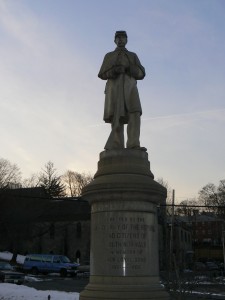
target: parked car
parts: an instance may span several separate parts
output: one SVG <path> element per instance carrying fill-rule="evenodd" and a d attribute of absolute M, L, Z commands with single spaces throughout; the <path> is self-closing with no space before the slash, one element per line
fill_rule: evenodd
<path fill-rule="evenodd" d="M 219 270 L 224 271 L 224 263 L 218 263 L 218 266 Z"/>
<path fill-rule="evenodd" d="M 77 268 L 79 273 L 90 273 L 90 262 L 88 261 L 84 261 L 84 262 L 80 264 L 81 265 L 77 267 L 79 268 Z"/>
<path fill-rule="evenodd" d="M 47 274 L 48 273 L 59 273 L 62 277 L 66 277 L 68 274 L 72 276 L 76 275 L 78 271 L 77 268 L 80 265 L 77 263 L 72 263 L 69 259 L 68 257 L 62 255 L 44 254 L 30 254 L 26 256 L 23 266 L 23 270 L 27 272 L 31 272 L 32 274 L 37 275 L 39 272 Z"/>
<path fill-rule="evenodd" d="M 194 270 L 197 271 L 205 271 L 206 269 L 206 265 L 202 262 L 195 262 L 194 265 Z"/>
<path fill-rule="evenodd" d="M 15 269 L 7 262 L 0 261 L 0 282 L 8 283 L 12 283 L 21 284 L 23 283 L 25 278 L 25 275 L 26 274 L 15 271 Z"/>
<path fill-rule="evenodd" d="M 219 268 L 217 264 L 213 262 L 206 262 L 206 266 L 208 270 L 219 270 Z"/>

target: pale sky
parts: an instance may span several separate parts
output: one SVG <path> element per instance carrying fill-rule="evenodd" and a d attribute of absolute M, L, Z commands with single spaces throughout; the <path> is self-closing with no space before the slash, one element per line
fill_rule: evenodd
<path fill-rule="evenodd" d="M 79 172 L 96 172 L 100 152 L 104 150 L 104 146 L 110 132 L 110 125 L 103 122 L 104 94 L 105 82 L 97 77 L 103 58 L 106 53 L 115 49 L 114 36 L 116 30 L 126 30 L 128 35 L 127 49 L 136 53 L 146 70 L 146 78 L 137 82 L 143 110 L 141 130 L 141 146 L 147 147 L 152 171 L 156 178 L 162 177 L 175 192 L 177 202 L 190 198 L 197 197 L 200 189 L 210 181 L 217 185 L 221 179 L 225 179 L 225 140 L 224 136 L 225 122 L 225 0 L 116 0 L 112 1 L 96 0 L 0 0 L 0 135 L 1 139 L 0 156 L 19 166 L 24 179 L 40 171 L 48 161 L 52 160 L 60 175 L 69 169 Z"/>

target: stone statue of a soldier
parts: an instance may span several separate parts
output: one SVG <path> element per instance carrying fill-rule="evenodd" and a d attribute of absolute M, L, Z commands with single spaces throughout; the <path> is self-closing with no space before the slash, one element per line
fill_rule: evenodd
<path fill-rule="evenodd" d="M 98 77 L 104 80 L 107 80 L 105 91 L 104 121 L 111 124 L 112 130 L 105 146 L 105 150 L 118 149 L 124 149 L 124 124 L 127 124 L 127 142 L 126 144 L 127 148 L 134 149 L 146 150 L 146 148 L 140 146 L 140 119 L 142 111 L 136 80 L 142 80 L 145 76 L 145 69 L 141 64 L 136 54 L 127 50 L 125 47 L 127 43 L 127 36 L 126 31 L 117 31 L 115 34 L 115 41 L 117 48 L 113 51 L 106 54 L 99 72 Z"/>

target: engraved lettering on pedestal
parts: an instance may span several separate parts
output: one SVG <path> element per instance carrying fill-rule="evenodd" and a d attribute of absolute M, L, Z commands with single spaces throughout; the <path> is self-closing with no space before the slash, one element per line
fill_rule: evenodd
<path fill-rule="evenodd" d="M 99 238 L 99 242 L 104 240 L 104 248 L 108 250 L 105 253 L 104 257 L 101 257 L 101 263 L 106 263 L 113 274 L 118 274 L 123 276 L 135 274 L 138 272 L 140 274 L 144 274 L 148 265 L 149 259 L 149 245 L 148 243 L 155 231 L 153 219 L 154 219 L 153 215 L 149 214 L 138 213 L 134 216 L 130 217 L 128 212 L 121 217 L 121 213 L 119 213 L 109 216 L 105 215 L 104 218 L 98 219 L 99 223 L 95 223 L 94 229 Z"/>

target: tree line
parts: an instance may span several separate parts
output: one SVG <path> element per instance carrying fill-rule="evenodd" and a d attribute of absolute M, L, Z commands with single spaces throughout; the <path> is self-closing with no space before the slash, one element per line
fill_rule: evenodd
<path fill-rule="evenodd" d="M 82 189 L 85 186 L 93 180 L 93 176 L 89 173 L 82 173 L 70 170 L 67 170 L 63 175 L 59 175 L 55 167 L 53 162 L 48 161 L 39 173 L 34 173 L 28 178 L 22 179 L 20 168 L 15 164 L 4 158 L 0 158 L 0 189 L 3 189 L 19 187 L 26 188 L 39 187 L 43 187 L 47 193 L 51 197 L 76 197 L 81 195 Z"/>
<path fill-rule="evenodd" d="M 214 183 L 209 183 L 202 187 L 199 191 L 197 197 L 191 199 L 187 199 L 180 202 L 173 207 L 172 206 L 172 190 L 167 181 L 162 178 L 158 178 L 157 181 L 158 182 L 167 188 L 167 199 L 166 203 L 167 209 L 167 215 L 172 215 L 172 209 L 174 209 L 174 214 L 177 215 L 190 216 L 200 212 L 210 212 L 217 216 L 222 218 L 225 217 L 225 179 L 219 181 L 218 185 L 212 184 Z"/>
<path fill-rule="evenodd" d="M 81 195 L 82 188 L 94 179 L 91 174 L 75 172 L 76 171 L 68 170 L 63 174 L 59 175 L 52 161 L 48 161 L 40 172 L 32 174 L 29 178 L 23 179 L 19 167 L 8 160 L 0 157 L 0 238 L 3 243 L 1 243 L 0 247 L 6 247 L 7 250 L 12 252 L 13 256 L 11 262 L 15 264 L 18 251 L 22 246 L 23 242 L 49 233 L 51 228 L 51 222 L 46 222 L 40 221 L 46 211 L 50 211 L 52 208 L 52 198 L 67 197 L 76 197 Z M 41 187 L 45 189 L 35 189 L 35 191 L 30 190 L 29 188 L 35 188 Z M 28 188 L 28 189 L 15 190 L 15 188 Z M 19 197 L 24 200 L 29 200 L 27 201 L 18 201 Z"/>
<path fill-rule="evenodd" d="M 32 174 L 29 178 L 22 179 L 21 172 L 17 165 L 4 158 L 0 158 L 0 189 L 3 189 L 17 186 L 26 188 L 37 187 L 43 187 L 50 197 L 75 197 L 80 196 L 82 192 L 82 188 L 93 180 L 93 175 L 85 172 L 81 173 L 71 170 L 67 170 L 63 175 L 58 175 L 57 169 L 55 167 L 53 162 L 49 161 L 47 162 L 40 172 Z M 205 211 L 212 212 L 219 216 L 225 216 L 225 179 L 219 181 L 218 186 L 212 183 L 208 183 L 199 190 L 198 197 L 192 199 L 188 199 L 180 202 L 178 207 L 176 207 L 175 212 L 176 214 L 185 215 L 194 215 L 197 206 L 203 206 Z M 170 205 L 172 201 L 172 190 L 167 182 L 162 177 L 156 180 L 167 188 L 168 193 L 167 200 L 167 204 Z M 168 207 L 167 211 L 169 212 L 170 208 Z"/>

